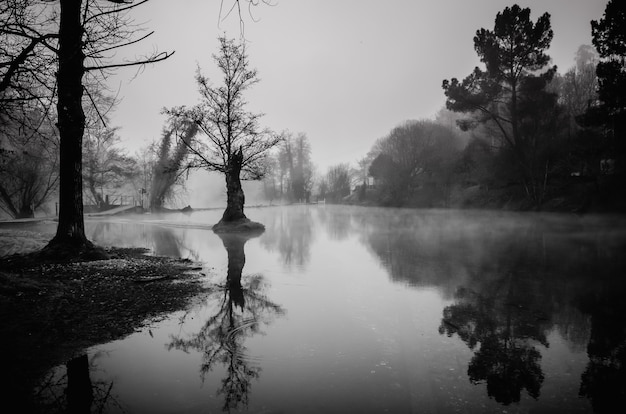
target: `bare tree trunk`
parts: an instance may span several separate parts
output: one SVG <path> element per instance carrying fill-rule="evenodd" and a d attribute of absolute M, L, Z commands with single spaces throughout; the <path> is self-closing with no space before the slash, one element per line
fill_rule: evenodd
<path fill-rule="evenodd" d="M 240 176 L 243 159 L 243 154 L 240 147 L 230 158 L 225 176 L 226 180 L 227 194 L 227 206 L 220 223 L 234 222 L 241 220 L 248 220 L 244 213 L 245 196 L 241 184 Z"/>
<path fill-rule="evenodd" d="M 71 245 L 79 249 L 93 246 L 86 238 L 84 228 L 82 186 L 82 143 L 85 124 L 85 117 L 82 106 L 84 63 L 84 55 L 82 49 L 82 30 L 80 18 L 82 1 L 72 0 L 60 0 L 59 49 L 58 54 L 59 64 L 57 77 L 58 85 L 58 101 L 57 105 L 58 117 L 58 126 L 60 137 L 60 174 L 59 219 L 56 236 L 51 241 L 48 246 Z"/>

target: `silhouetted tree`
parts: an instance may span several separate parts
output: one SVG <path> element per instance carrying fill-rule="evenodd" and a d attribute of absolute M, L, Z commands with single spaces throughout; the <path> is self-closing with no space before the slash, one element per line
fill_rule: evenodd
<path fill-rule="evenodd" d="M 466 129 L 482 123 L 493 123 L 497 126 L 503 146 L 516 166 L 528 197 L 536 204 L 540 204 L 543 197 L 542 180 L 544 169 L 537 156 L 539 147 L 551 134 L 545 124 L 551 120 L 556 103 L 556 96 L 545 89 L 556 71 L 556 67 L 546 68 L 550 59 L 546 52 L 550 45 L 553 36 L 549 13 L 544 13 L 535 23 L 530 20 L 530 9 L 515 5 L 496 15 L 494 30 L 481 29 L 477 31 L 474 40 L 475 49 L 486 69 L 475 68 L 473 72 L 461 82 L 455 78 L 443 81 L 447 108 L 454 111 L 472 113 L 475 117 L 459 125 Z"/>
<path fill-rule="evenodd" d="M 608 132 L 611 138 L 610 142 L 607 147 L 608 156 L 618 155 L 622 159 L 626 151 L 626 144 L 624 138 L 626 131 L 626 37 L 626 6 L 623 1 L 610 0 L 607 4 L 602 19 L 591 22 L 593 43 L 600 55 L 600 61 L 597 65 L 596 73 L 598 78 L 598 102 L 590 106 L 589 110 L 580 120 L 584 125 L 595 126 L 603 126 Z"/>
<path fill-rule="evenodd" d="M 198 71 L 196 79 L 201 97 L 201 102 L 193 108 L 180 107 L 167 111 L 171 114 L 192 121 L 197 124 L 203 139 L 196 139 L 189 148 L 194 160 L 187 168 L 200 168 L 224 174 L 226 180 L 227 198 L 227 205 L 221 220 L 217 226 L 235 222 L 249 221 L 244 213 L 245 196 L 241 184 L 241 179 L 261 179 L 265 173 L 264 162 L 267 151 L 279 143 L 282 139 L 266 129 L 261 129 L 258 123 L 261 115 L 246 111 L 244 93 L 252 86 L 258 82 L 257 71 L 249 67 L 248 57 L 243 44 L 238 44 L 233 40 L 219 37 L 219 53 L 213 57 L 223 77 L 221 86 L 214 86 Z"/>

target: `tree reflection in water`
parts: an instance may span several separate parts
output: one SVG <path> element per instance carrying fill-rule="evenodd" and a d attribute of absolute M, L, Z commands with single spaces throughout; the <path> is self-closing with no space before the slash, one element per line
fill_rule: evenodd
<path fill-rule="evenodd" d="M 33 396 L 37 408 L 37 412 L 75 414 L 86 414 L 94 412 L 125 411 L 113 390 L 114 381 L 92 380 L 90 372 L 96 370 L 98 365 L 97 360 L 102 354 L 98 351 L 89 359 L 85 353 L 68 361 L 65 366 L 65 373 L 60 375 L 58 370 L 50 370 L 34 390 Z"/>
<path fill-rule="evenodd" d="M 303 267 L 308 264 L 310 257 L 310 250 L 314 235 L 315 226 L 311 210 L 308 206 L 292 206 L 287 208 L 283 208 L 278 210 L 264 221 L 267 231 L 260 243 L 268 250 L 278 250 L 282 260 L 286 266 L 294 265 Z"/>
<path fill-rule="evenodd" d="M 582 309 L 591 315 L 591 334 L 587 349 L 589 360 L 588 364 L 581 378 L 580 395 L 590 399 L 595 413 L 614 413 L 617 407 L 623 406 L 626 396 L 626 324 L 624 320 L 626 313 L 626 303 L 624 299 L 626 287 L 621 273 L 619 278 L 615 278 L 605 285 L 598 286 L 593 294 L 583 300 L 581 305 Z"/>
<path fill-rule="evenodd" d="M 531 397 L 538 399 L 544 376 L 540 365 L 541 354 L 533 344 L 538 343 L 549 347 L 545 334 L 549 326 L 542 310 L 528 300 L 528 288 L 515 279 L 515 274 L 494 283 L 484 293 L 478 293 L 461 287 L 456 295 L 457 303 L 445 308 L 439 332 L 451 336 L 456 333 L 472 351 L 477 349 L 468 366 L 468 375 L 471 382 L 475 384 L 486 382 L 488 396 L 505 405 L 520 401 L 522 388 L 526 390 Z"/>
<path fill-rule="evenodd" d="M 228 267 L 226 281 L 209 299 L 218 302 L 217 312 L 207 320 L 199 332 L 187 338 L 172 337 L 168 350 L 177 349 L 186 352 L 193 350 L 204 353 L 201 371 L 203 380 L 217 363 L 226 367 L 226 374 L 217 393 L 224 395 L 223 411 L 229 411 L 241 405 L 247 406 L 252 380 L 259 378 L 261 368 L 254 365 L 254 361 L 248 355 L 244 345 L 245 339 L 261 332 L 261 324 L 270 324 L 275 317 L 284 314 L 284 310 L 278 305 L 272 302 L 263 294 L 265 284 L 261 275 L 250 275 L 242 279 L 242 273 L 245 262 L 244 244 L 247 240 L 261 234 L 219 234 L 228 254 Z"/>

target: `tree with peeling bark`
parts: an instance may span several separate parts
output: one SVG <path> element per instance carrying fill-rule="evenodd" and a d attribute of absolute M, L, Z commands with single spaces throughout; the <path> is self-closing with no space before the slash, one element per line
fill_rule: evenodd
<path fill-rule="evenodd" d="M 218 86 L 212 85 L 209 80 L 198 71 L 196 78 L 201 96 L 201 102 L 192 108 L 180 107 L 165 111 L 172 115 L 193 121 L 198 127 L 200 134 L 188 147 L 193 158 L 186 168 L 200 168 L 221 173 L 225 175 L 227 194 L 227 206 L 220 222 L 214 227 L 214 231 L 239 229 L 246 230 L 263 225 L 251 222 L 244 214 L 245 197 L 241 183 L 242 179 L 261 179 L 265 173 L 265 159 L 269 150 L 282 141 L 280 136 L 260 127 L 259 120 L 262 115 L 249 112 L 245 109 L 247 103 L 243 93 L 259 81 L 256 69 L 250 68 L 244 45 L 223 37 L 219 37 L 219 54 L 212 55 L 223 76 L 222 84 Z"/>

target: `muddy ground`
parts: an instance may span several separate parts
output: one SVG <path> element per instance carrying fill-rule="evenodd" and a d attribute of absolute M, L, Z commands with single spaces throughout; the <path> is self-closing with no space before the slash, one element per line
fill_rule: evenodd
<path fill-rule="evenodd" d="M 144 249 L 106 249 L 111 259 L 65 263 L 55 263 L 48 258 L 43 258 L 36 253 L 51 238 L 51 234 L 0 225 L 0 317 L 0 351 L 4 362 L 0 392 L 3 407 L 21 407 L 18 412 L 34 412 L 42 411 L 32 393 L 33 388 L 50 368 L 65 363 L 91 346 L 122 338 L 134 332 L 169 313 L 187 308 L 211 289 L 202 283 L 202 266 L 189 260 L 149 256 Z"/>

